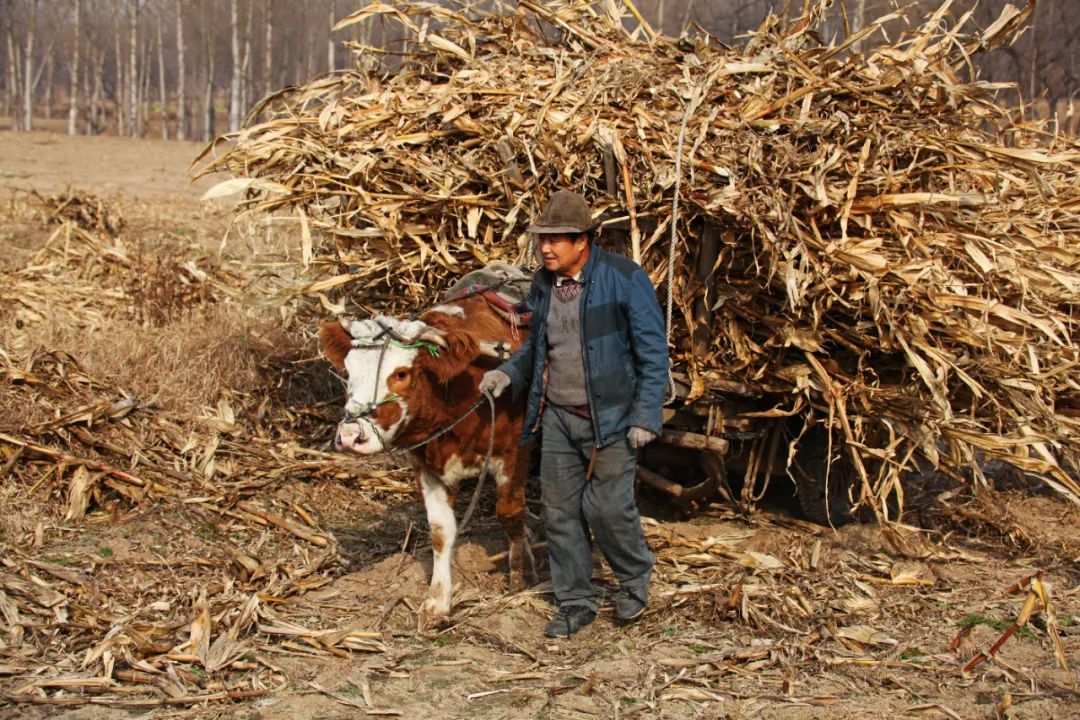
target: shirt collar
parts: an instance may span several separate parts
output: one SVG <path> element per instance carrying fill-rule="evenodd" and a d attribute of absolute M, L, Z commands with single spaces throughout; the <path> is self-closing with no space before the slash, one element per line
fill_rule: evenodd
<path fill-rule="evenodd" d="M 555 275 L 555 286 L 562 286 L 565 282 L 570 281 L 580 283 L 582 278 L 583 270 L 577 273 L 573 276 L 568 278 L 561 275 Z"/>

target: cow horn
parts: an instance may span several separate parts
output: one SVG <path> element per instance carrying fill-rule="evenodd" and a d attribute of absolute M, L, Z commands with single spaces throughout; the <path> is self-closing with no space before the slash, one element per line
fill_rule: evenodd
<path fill-rule="evenodd" d="M 435 345 L 443 349 L 447 349 L 448 345 L 443 333 L 433 328 L 429 328 L 421 333 L 418 340 L 422 342 L 427 342 Z"/>

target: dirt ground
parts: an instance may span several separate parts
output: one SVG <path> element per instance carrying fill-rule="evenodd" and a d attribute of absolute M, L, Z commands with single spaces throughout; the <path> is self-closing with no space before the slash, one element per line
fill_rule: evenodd
<path fill-rule="evenodd" d="M 408 718 L 879 718 L 887 716 L 1042 719 L 1080 717 L 1080 511 L 1044 489 L 1012 481 L 991 492 L 946 485 L 912 487 L 902 525 L 853 525 L 834 530 L 799 519 L 787 488 L 776 487 L 759 513 L 744 517 L 719 504 L 680 514 L 653 495 L 642 495 L 646 532 L 658 560 L 650 610 L 638 624 L 616 626 L 606 604 L 596 622 L 568 641 L 551 641 L 541 636 L 551 600 L 534 487 L 530 489 L 531 522 L 543 582 L 521 593 L 507 594 L 503 545 L 488 496 L 456 550 L 454 611 L 446 627 L 417 629 L 431 558 L 421 502 L 411 493 L 409 474 L 395 457 L 368 462 L 328 457 L 330 407 L 307 397 L 304 407 L 269 407 L 258 398 L 267 370 L 256 368 L 248 386 L 229 380 L 205 397 L 174 402 L 170 417 L 180 427 L 186 419 L 224 423 L 216 475 L 201 454 L 202 476 L 269 507 L 288 508 L 333 542 L 301 541 L 278 525 L 252 522 L 251 514 L 221 510 L 228 492 L 126 494 L 103 490 L 82 520 L 65 520 L 65 487 L 22 466 L 31 455 L 0 455 L 1 538 L 11 550 L 0 569 L 35 568 L 78 574 L 84 589 L 69 592 L 71 604 L 97 611 L 105 625 L 55 629 L 39 617 L 21 637 L 0 634 L 0 718 L 184 718 L 307 719 L 392 715 Z M 1 282 L 24 280 L 47 232 L 31 209 L 35 198 L 77 189 L 105 200 L 124 214 L 123 241 L 130 247 L 144 236 L 179 242 L 185 252 L 217 252 L 217 268 L 239 275 L 245 263 L 285 263 L 296 250 L 290 233 L 232 227 L 226 204 L 202 205 L 197 199 L 214 181 L 189 182 L 187 172 L 200 146 L 159 141 L 0 132 L 0 241 L 7 250 Z M 217 637 L 231 616 L 222 599 L 242 589 L 266 608 L 218 679 L 166 646 L 151 667 L 117 645 L 110 680 L 89 657 L 111 623 L 194 635 L 195 607 L 206 606 Z M 44 319 L 0 311 L 0 359 L 7 358 L 0 403 L 0 434 L 19 437 L 42 410 L 20 404 L 27 375 L 44 373 L 26 328 Z M 54 334 L 50 368 L 70 367 L 58 350 L 79 360 L 83 371 L 124 387 L 139 382 L 107 361 L 109 322 L 89 333 Z M 224 687 L 237 698 L 125 706 L 123 698 L 172 697 L 177 686 L 192 694 Z M 95 676 L 113 693 L 99 705 L 99 691 L 47 684 L 63 664 L 63 675 Z M 309 640 L 319 630 L 353 630 L 372 634 L 349 648 Z M 1021 614 L 1029 597 L 1030 621 L 991 653 L 991 647 Z M 310 415 L 283 431 L 264 417 Z M 237 569 L 237 551 L 259 559 L 257 571 Z M 313 344 L 292 365 L 319 366 Z M 598 557 L 597 582 L 608 592 L 613 580 Z M 47 645 L 62 629 L 65 650 L 49 653 Z M 240 459 L 265 471 L 240 478 Z M 186 445 L 169 465 L 187 471 Z M 1042 581 L 1048 606 L 1028 590 Z M 230 396 L 236 417 L 220 403 Z M 458 497 L 459 517 L 470 498 Z"/>

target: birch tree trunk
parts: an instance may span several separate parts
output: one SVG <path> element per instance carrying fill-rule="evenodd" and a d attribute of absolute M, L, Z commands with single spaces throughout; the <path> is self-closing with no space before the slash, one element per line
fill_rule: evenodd
<path fill-rule="evenodd" d="M 114 34 L 114 64 L 115 68 L 114 101 L 116 116 L 116 131 L 118 136 L 124 136 L 126 127 L 126 101 L 127 93 L 125 81 L 125 67 L 122 54 L 123 0 L 117 0 L 115 7 L 116 11 Z"/>
<path fill-rule="evenodd" d="M 24 85 L 23 92 L 24 117 L 23 122 L 23 130 L 28 131 L 32 130 L 33 99 L 34 93 L 33 52 L 36 32 L 38 0 L 32 0 L 29 7 L 29 12 L 24 59 L 22 68 Z"/>
<path fill-rule="evenodd" d="M 72 56 L 69 72 L 69 94 L 68 123 L 68 135 L 77 135 L 78 106 L 80 70 L 80 45 L 82 0 L 75 0 L 74 9 L 74 26 Z"/>
<path fill-rule="evenodd" d="M 242 65 L 242 60 L 240 56 L 240 29 L 238 5 L 239 0 L 230 0 L 230 19 L 232 66 L 232 72 L 230 88 L 229 121 L 229 132 L 235 132 L 239 130 L 240 120 L 240 92 Z"/>
<path fill-rule="evenodd" d="M 86 108 L 86 121 L 85 134 L 96 136 L 100 121 L 98 115 L 102 106 L 102 78 L 105 67 L 105 51 L 99 48 L 92 38 L 86 38 L 91 41 L 86 43 L 86 70 L 83 74 L 83 88 L 89 101 Z"/>
<path fill-rule="evenodd" d="M 254 5 L 249 2 L 243 37 L 243 47 L 240 78 L 240 106 L 239 118 L 242 123 L 251 104 L 252 87 L 253 83 L 250 75 L 252 48 L 252 27 L 254 12 Z"/>
<path fill-rule="evenodd" d="M 164 51 L 163 31 L 164 17 L 164 4 L 158 8 L 157 19 L 157 54 L 159 97 L 161 105 L 161 131 L 163 140 L 169 140 L 169 124 L 168 99 Z"/>
<path fill-rule="evenodd" d="M 137 137 L 143 137 L 150 116 L 149 112 L 151 76 L 152 65 L 150 61 L 151 45 L 151 36 L 143 42 L 140 49 L 139 70 L 140 81 L 137 102 L 138 113 L 137 118 Z"/>
<path fill-rule="evenodd" d="M 327 71 L 332 73 L 336 66 L 335 46 L 332 29 L 335 23 L 335 4 L 334 0 L 329 0 L 328 7 L 328 17 L 327 32 L 328 36 L 327 57 Z"/>
<path fill-rule="evenodd" d="M 208 143 L 215 137 L 214 79 L 215 67 L 214 48 L 209 13 L 204 4 L 203 25 L 203 34 L 206 65 L 206 83 L 204 95 L 204 113 L 203 140 Z"/>
<path fill-rule="evenodd" d="M 139 46 L 138 42 L 139 6 L 140 0 L 129 0 L 128 7 L 128 40 L 129 44 L 128 73 L 128 135 L 132 137 L 138 137 L 140 117 L 139 98 L 141 88 L 141 81 L 138 64 Z"/>
<path fill-rule="evenodd" d="M 20 126 L 21 104 L 20 93 L 19 54 L 16 48 L 14 38 L 14 31 L 9 24 L 7 35 L 8 69 L 8 87 L 10 99 L 11 130 L 18 130 Z"/>
<path fill-rule="evenodd" d="M 265 97 L 272 92 L 272 88 L 273 76 L 272 72 L 273 62 L 273 0 L 266 0 L 264 24 L 264 52 L 262 74 L 262 96 Z"/>
<path fill-rule="evenodd" d="M 182 0 L 175 0 L 176 24 L 177 66 L 177 139 L 183 141 L 187 140 L 189 135 L 189 127 L 187 111 L 185 49 Z"/>

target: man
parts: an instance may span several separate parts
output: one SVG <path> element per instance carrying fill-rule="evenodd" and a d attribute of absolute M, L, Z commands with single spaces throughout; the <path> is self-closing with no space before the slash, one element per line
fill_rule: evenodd
<path fill-rule="evenodd" d="M 592 245 L 595 226 L 588 203 L 579 193 L 556 191 L 529 232 L 535 233 L 543 267 L 534 276 L 530 295 L 533 328 L 527 341 L 500 367 L 485 374 L 479 387 L 498 397 L 509 385 L 516 396 L 527 387 L 529 392 L 522 442 L 527 442 L 543 424 L 540 477 L 551 574 L 559 611 L 544 629 L 548 637 L 568 637 L 594 620 L 599 603 L 591 580 L 593 566 L 590 530 L 619 583 L 614 612 L 620 623 L 635 620 L 646 610 L 653 558 L 645 542 L 633 493 L 638 450 L 661 432 L 663 397 L 668 377 L 668 357 L 664 321 L 654 288 L 647 274 L 631 260 Z"/>

